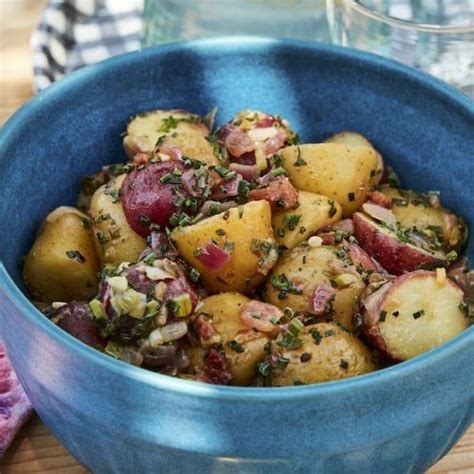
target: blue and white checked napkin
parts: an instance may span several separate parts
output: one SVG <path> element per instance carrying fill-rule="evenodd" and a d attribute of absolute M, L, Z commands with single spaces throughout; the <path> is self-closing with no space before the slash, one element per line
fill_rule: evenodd
<path fill-rule="evenodd" d="M 143 0 L 50 0 L 44 10 L 39 24 L 32 36 L 31 43 L 33 51 L 33 65 L 34 87 L 36 91 L 41 91 L 66 74 L 82 67 L 105 59 L 111 56 L 138 49 L 140 45 L 140 39 L 142 28 L 142 20 Z"/>

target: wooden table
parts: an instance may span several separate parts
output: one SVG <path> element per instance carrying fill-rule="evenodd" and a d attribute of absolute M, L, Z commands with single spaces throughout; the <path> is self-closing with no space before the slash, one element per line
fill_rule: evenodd
<path fill-rule="evenodd" d="M 45 0 L 0 0 L 0 125 L 4 122 L 16 109 L 32 95 L 31 56 L 29 46 L 29 37 L 39 17 L 42 6 L 46 3 Z M 38 472 L 79 474 L 88 472 L 76 462 L 50 432 L 37 416 L 34 416 L 23 428 L 0 464 L 0 472 L 5 474 Z M 453 449 L 450 453 L 428 471 L 430 474 L 449 473 L 465 474 L 474 473 L 474 424 L 468 432 Z"/>

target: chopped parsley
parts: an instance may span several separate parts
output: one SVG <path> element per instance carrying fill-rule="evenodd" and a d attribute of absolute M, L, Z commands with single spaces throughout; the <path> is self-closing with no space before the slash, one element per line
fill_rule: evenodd
<path fill-rule="evenodd" d="M 299 222 L 302 216 L 299 214 L 286 214 L 283 218 L 283 225 L 287 228 L 292 231 L 295 229 Z"/>
<path fill-rule="evenodd" d="M 340 362 L 340 367 L 345 370 L 347 370 L 349 367 L 349 362 L 346 360 L 345 359 L 341 359 Z"/>
<path fill-rule="evenodd" d="M 274 289 L 279 291 L 278 299 L 285 299 L 288 293 L 298 295 L 302 295 L 302 290 L 297 287 L 291 280 L 289 280 L 285 274 L 277 274 L 271 277 L 271 283 Z"/>
<path fill-rule="evenodd" d="M 424 316 L 424 310 L 420 310 L 414 313 L 413 314 L 413 318 L 416 319 L 420 318 L 423 314 Z"/>
<path fill-rule="evenodd" d="M 246 350 L 244 348 L 238 341 L 234 340 L 231 340 L 227 342 L 228 347 L 232 350 L 238 353 L 242 353 Z"/>
<path fill-rule="evenodd" d="M 84 263 L 86 260 L 84 256 L 77 250 L 70 250 L 66 252 L 66 254 L 69 258 L 74 260 L 78 262 L 79 263 Z"/>
<path fill-rule="evenodd" d="M 307 165 L 306 161 L 303 159 L 301 155 L 301 151 L 299 146 L 297 146 L 297 158 L 295 162 L 293 164 L 298 167 Z"/>
<path fill-rule="evenodd" d="M 355 200 L 355 193 L 351 192 L 349 193 L 348 194 L 348 200 L 352 202 L 353 201 Z"/>

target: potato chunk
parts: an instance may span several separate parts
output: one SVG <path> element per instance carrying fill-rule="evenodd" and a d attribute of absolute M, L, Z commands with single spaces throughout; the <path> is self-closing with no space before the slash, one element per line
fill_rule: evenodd
<path fill-rule="evenodd" d="M 278 357 L 286 363 L 280 364 L 281 368 L 273 369 L 270 376 L 270 385 L 279 386 L 317 383 L 338 380 L 364 374 L 375 370 L 370 351 L 358 338 L 350 334 L 334 323 L 318 323 L 304 328 L 304 333 L 299 336 L 302 342 L 301 346 L 296 349 L 281 348 L 277 350 Z M 272 347 L 278 346 L 272 343 Z"/>
<path fill-rule="evenodd" d="M 157 142 L 160 137 L 177 133 L 181 133 L 196 134 L 204 137 L 208 136 L 210 132 L 208 128 L 202 121 L 201 116 L 182 110 L 156 110 L 137 115 L 128 124 L 123 142 L 126 153 L 131 158 L 138 153 L 152 153 Z"/>
<path fill-rule="evenodd" d="M 272 230 L 270 205 L 265 201 L 254 201 L 208 218 L 190 226 L 176 228 L 171 235 L 171 239 L 175 244 L 180 254 L 189 264 L 198 269 L 201 274 L 203 282 L 207 289 L 213 292 L 226 291 L 237 291 L 243 293 L 247 293 L 264 281 L 266 274 L 276 261 L 278 256 Z M 221 258 L 222 251 L 228 255 L 224 264 L 218 268 L 211 268 L 215 262 L 205 262 L 204 257 L 209 248 L 217 252 Z"/>
<path fill-rule="evenodd" d="M 364 303 L 363 324 L 365 333 L 376 347 L 394 360 L 401 361 L 410 359 L 436 347 L 454 337 L 468 327 L 468 320 L 463 310 L 463 292 L 457 285 L 447 278 L 444 269 L 438 269 L 437 272 L 418 271 L 404 275 L 391 282 L 384 285 L 369 297 Z"/>
<path fill-rule="evenodd" d="M 273 213 L 272 223 L 276 239 L 279 245 L 284 245 L 287 249 L 291 250 L 321 229 L 337 222 L 341 219 L 342 213 L 340 204 L 331 199 L 321 195 L 304 191 L 298 191 L 298 208 Z"/>
<path fill-rule="evenodd" d="M 219 166 L 226 165 L 226 162 L 219 160 L 214 151 L 214 147 L 205 136 L 197 133 L 190 133 L 180 132 L 165 137 L 161 143 L 161 145 L 173 145 L 179 148 L 184 157 L 203 162 L 209 166 Z"/>
<path fill-rule="evenodd" d="M 86 215 L 74 208 L 68 207 L 60 207 L 49 214 L 41 226 L 35 241 L 26 258 L 23 273 L 23 277 L 26 285 L 34 297 L 41 301 L 48 302 L 58 301 L 65 302 L 90 299 L 97 292 L 99 263 L 94 246 L 93 238 L 90 228 L 90 220 Z"/>
<path fill-rule="evenodd" d="M 370 190 L 377 181 L 377 170 L 379 165 L 376 151 L 372 148 L 335 143 L 322 143 L 287 147 L 280 151 L 283 164 L 293 185 L 300 190 L 323 194 L 337 201 L 342 207 L 343 217 L 350 217 L 365 201 Z"/>
<path fill-rule="evenodd" d="M 404 190 L 387 187 L 383 187 L 379 190 L 385 195 L 391 199 L 391 209 L 395 216 L 401 228 L 405 230 L 416 228 L 418 232 L 422 233 L 428 238 L 434 238 L 438 239 L 446 251 L 455 250 L 459 250 L 465 242 L 467 235 L 467 229 L 464 221 L 446 208 L 442 207 L 437 196 L 432 196 L 415 192 L 410 190 Z"/>
<path fill-rule="evenodd" d="M 92 221 L 95 245 L 102 264 L 108 264 L 117 265 L 124 261 L 129 262 L 135 262 L 146 247 L 146 241 L 131 228 L 124 213 L 121 201 L 120 192 L 121 187 L 124 180 L 127 175 L 123 174 L 96 190 L 91 200 L 90 207 L 90 213 Z"/>
<path fill-rule="evenodd" d="M 280 260 L 273 270 L 266 284 L 266 301 L 282 309 L 289 307 L 295 311 L 313 313 L 314 309 L 312 300 L 317 291 L 325 288 L 332 289 L 332 297 L 327 298 L 326 307 L 316 315 L 324 319 L 333 319 L 348 329 L 354 329 L 353 312 L 365 287 L 362 277 L 349 265 L 337 255 L 338 251 L 336 247 L 326 246 L 312 248 L 306 244 L 302 244 Z"/>
<path fill-rule="evenodd" d="M 222 345 L 226 359 L 233 377 L 232 385 L 250 385 L 256 374 L 256 365 L 264 356 L 264 346 L 268 339 L 264 334 L 253 330 L 243 324 L 240 315 L 242 309 L 250 300 L 241 294 L 235 293 L 222 293 L 204 299 L 199 307 L 197 314 L 208 318 L 218 335 L 212 339 Z M 198 359 L 194 356 L 192 360 L 204 360 L 203 356 Z M 205 352 L 206 348 L 202 347 L 200 352 Z"/>

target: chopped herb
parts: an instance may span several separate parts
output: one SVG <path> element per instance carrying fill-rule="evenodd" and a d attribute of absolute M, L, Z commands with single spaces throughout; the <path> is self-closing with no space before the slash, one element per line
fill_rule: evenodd
<path fill-rule="evenodd" d="M 329 202 L 330 208 L 328 212 L 328 216 L 331 218 L 337 213 L 337 209 L 335 205 L 335 201 L 333 200 L 329 200 Z"/>
<path fill-rule="evenodd" d="M 90 229 L 91 227 L 91 223 L 89 218 L 85 217 L 83 217 L 82 220 L 83 227 L 86 229 Z"/>
<path fill-rule="evenodd" d="M 283 218 L 283 225 L 292 231 L 295 229 L 299 222 L 302 216 L 299 214 L 286 214 Z"/>
<path fill-rule="evenodd" d="M 276 366 L 277 368 L 282 370 L 286 368 L 289 362 L 289 359 L 282 356 L 278 358 L 276 362 Z"/>
<path fill-rule="evenodd" d="M 348 200 L 352 202 L 353 201 L 355 200 L 355 193 L 351 192 L 349 193 L 348 194 Z"/>
<path fill-rule="evenodd" d="M 399 315 L 399 311 L 397 310 L 398 311 L 395 311 L 391 314 L 395 317 L 398 317 Z"/>
<path fill-rule="evenodd" d="M 294 319 L 289 323 L 288 328 L 288 330 L 292 335 L 297 336 L 304 328 L 304 326 L 302 322 L 298 319 Z"/>
<path fill-rule="evenodd" d="M 293 383 L 295 387 L 296 386 L 306 385 L 307 384 L 303 382 L 299 379 L 294 379 Z"/>
<path fill-rule="evenodd" d="M 285 274 L 277 274 L 271 277 L 271 283 L 274 289 L 279 291 L 281 293 L 278 295 L 279 299 L 285 299 L 287 293 L 295 294 L 298 295 L 302 294 L 302 290 L 297 287 L 291 280 L 289 280 Z"/>
<path fill-rule="evenodd" d="M 334 330 L 330 329 L 332 330 L 327 330 L 324 332 L 324 336 L 328 337 L 332 336 L 336 335 L 335 334 Z"/>
<path fill-rule="evenodd" d="M 420 310 L 414 313 L 413 314 L 413 318 L 416 319 L 420 318 L 423 314 L 424 316 L 424 310 Z"/>
<path fill-rule="evenodd" d="M 300 147 L 298 145 L 297 148 L 297 158 L 295 162 L 293 164 L 298 167 L 307 165 L 306 161 L 303 159 L 302 159 Z"/>
<path fill-rule="evenodd" d="M 280 237 L 284 237 L 285 235 L 285 229 L 283 228 L 278 228 L 277 231 L 277 235 Z"/>
<path fill-rule="evenodd" d="M 116 203 L 120 201 L 120 192 L 119 190 L 107 187 L 104 190 L 104 194 L 107 195 L 111 196 L 113 204 L 114 203 Z"/>
<path fill-rule="evenodd" d="M 238 213 L 240 220 L 243 216 L 244 212 L 244 208 L 241 204 L 238 209 Z"/>
<path fill-rule="evenodd" d="M 258 363 L 257 364 L 257 368 L 260 374 L 265 377 L 269 376 L 271 372 L 272 368 L 272 366 L 270 362 L 266 360 L 263 361 Z"/>
<path fill-rule="evenodd" d="M 267 355 L 271 353 L 272 348 L 271 343 L 271 341 L 268 341 L 263 347 L 265 354 L 267 354 Z"/>
<path fill-rule="evenodd" d="M 168 173 L 164 175 L 160 178 L 160 183 L 162 184 L 166 184 L 170 183 L 172 179 L 172 175 L 169 173 Z"/>
<path fill-rule="evenodd" d="M 286 170 L 282 167 L 278 167 L 276 168 L 275 168 L 271 171 L 273 176 L 277 177 L 285 174 L 286 172 Z"/>
<path fill-rule="evenodd" d="M 157 130 L 160 132 L 167 133 L 171 131 L 172 129 L 176 129 L 178 125 L 182 120 L 183 119 L 177 119 L 171 115 L 170 116 L 164 119 L 159 129 Z"/>
<path fill-rule="evenodd" d="M 323 337 L 319 331 L 315 328 L 314 328 L 310 330 L 310 333 L 316 345 L 319 345 L 321 342 L 323 338 Z"/>
<path fill-rule="evenodd" d="M 300 235 L 301 234 L 304 234 L 306 231 L 307 230 L 306 227 L 302 226 L 301 226 L 299 230 Z"/>
<path fill-rule="evenodd" d="M 312 354 L 308 352 L 304 352 L 300 357 L 300 361 L 303 363 L 307 362 L 312 359 Z"/>
<path fill-rule="evenodd" d="M 196 282 L 198 281 L 200 277 L 200 272 L 194 267 L 190 269 L 189 274 L 190 279 L 194 282 Z"/>
<path fill-rule="evenodd" d="M 226 235 L 226 231 L 222 228 L 218 228 L 215 232 L 217 235 L 222 236 Z"/>
<path fill-rule="evenodd" d="M 303 345 L 303 340 L 290 332 L 289 331 L 283 332 L 279 334 L 275 342 L 282 347 L 291 350 L 297 349 Z"/>
<path fill-rule="evenodd" d="M 345 370 L 347 370 L 349 367 L 349 363 L 345 359 L 341 359 L 340 362 L 340 367 Z"/>
<path fill-rule="evenodd" d="M 66 254 L 69 258 L 74 260 L 78 262 L 79 263 L 84 263 L 86 260 L 84 256 L 77 250 L 70 250 L 66 252 Z"/>
<path fill-rule="evenodd" d="M 235 340 L 230 340 L 232 341 L 228 341 L 227 344 L 231 350 L 232 350 L 238 353 L 243 353 L 245 350 L 243 346 L 237 341 Z"/>
<path fill-rule="evenodd" d="M 146 216 L 142 214 L 140 214 L 139 217 L 139 224 L 143 226 L 148 226 L 150 223 L 150 219 Z"/>
<path fill-rule="evenodd" d="M 383 322 L 386 320 L 387 312 L 385 311 L 381 311 L 380 314 L 380 321 Z"/>

